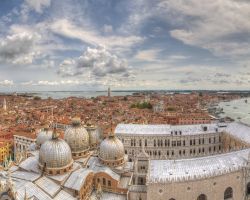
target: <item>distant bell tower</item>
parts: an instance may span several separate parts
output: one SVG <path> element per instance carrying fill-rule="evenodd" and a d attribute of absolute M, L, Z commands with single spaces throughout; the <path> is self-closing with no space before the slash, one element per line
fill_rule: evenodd
<path fill-rule="evenodd" d="M 7 106 L 6 99 L 4 97 L 3 104 L 3 110 L 6 111 L 7 111 Z"/>
<path fill-rule="evenodd" d="M 108 97 L 111 97 L 111 90 L 109 86 L 108 89 Z"/>

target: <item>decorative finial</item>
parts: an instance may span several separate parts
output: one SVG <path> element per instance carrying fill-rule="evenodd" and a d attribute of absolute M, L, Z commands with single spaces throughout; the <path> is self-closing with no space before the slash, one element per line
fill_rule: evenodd
<path fill-rule="evenodd" d="M 45 125 L 44 126 L 43 130 L 46 131 L 48 131 L 50 127 L 48 123 Z"/>
<path fill-rule="evenodd" d="M 53 140 L 58 139 L 59 136 L 56 130 L 56 127 L 54 127 L 52 137 Z"/>
<path fill-rule="evenodd" d="M 81 121 L 79 117 L 76 117 L 72 119 L 72 125 L 75 126 L 79 126 L 81 123 Z"/>
<path fill-rule="evenodd" d="M 113 126 L 112 127 L 113 124 L 111 119 L 110 124 L 111 122 L 110 126 L 110 130 L 109 137 L 114 137 Z"/>

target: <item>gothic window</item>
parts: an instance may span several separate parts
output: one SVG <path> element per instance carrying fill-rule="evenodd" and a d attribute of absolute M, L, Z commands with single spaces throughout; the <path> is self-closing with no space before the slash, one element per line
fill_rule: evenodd
<path fill-rule="evenodd" d="M 147 146 L 147 139 L 145 139 L 145 146 Z"/>
<path fill-rule="evenodd" d="M 224 200 L 227 200 L 233 198 L 233 189 L 230 187 L 229 187 L 225 190 L 224 195 Z"/>
<path fill-rule="evenodd" d="M 141 146 L 142 145 L 141 140 L 140 138 L 139 142 L 139 146 Z"/>
<path fill-rule="evenodd" d="M 207 200 L 207 196 L 204 194 L 202 194 L 198 196 L 197 200 Z"/>
<path fill-rule="evenodd" d="M 156 140 L 154 140 L 154 147 L 156 147 Z"/>

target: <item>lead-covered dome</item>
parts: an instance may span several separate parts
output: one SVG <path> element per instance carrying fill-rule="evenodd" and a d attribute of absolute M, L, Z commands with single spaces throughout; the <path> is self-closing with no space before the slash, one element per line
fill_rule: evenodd
<path fill-rule="evenodd" d="M 109 166 L 118 166 L 124 163 L 124 155 L 125 157 L 124 147 L 122 143 L 117 137 L 113 136 L 109 136 L 109 137 L 103 140 L 100 145 L 99 157 L 101 161 L 105 164 Z"/>
<path fill-rule="evenodd" d="M 51 139 L 52 137 L 52 135 L 53 131 L 48 129 L 49 128 L 43 128 L 45 129 L 41 129 L 37 135 L 36 142 L 37 147 L 40 148 L 42 144 Z"/>
<path fill-rule="evenodd" d="M 89 134 L 89 140 L 90 148 L 93 149 L 97 147 L 100 143 L 101 142 L 102 132 L 100 128 L 96 126 L 92 125 L 87 125 L 89 126 L 85 126 L 85 127 Z"/>
<path fill-rule="evenodd" d="M 71 151 L 71 150 L 68 144 L 63 140 L 53 136 L 51 140 L 48 141 L 43 144 L 42 145 L 39 152 L 39 166 L 41 170 L 43 170 L 49 174 L 61 174 L 71 169 L 73 162 Z"/>
<path fill-rule="evenodd" d="M 73 157 L 76 158 L 84 157 L 88 155 L 89 147 L 89 135 L 86 129 L 82 126 L 81 127 L 81 122 L 79 118 L 76 118 L 72 120 L 72 125 L 68 128 L 66 130 L 64 136 L 65 141 L 68 143 L 71 149 Z"/>

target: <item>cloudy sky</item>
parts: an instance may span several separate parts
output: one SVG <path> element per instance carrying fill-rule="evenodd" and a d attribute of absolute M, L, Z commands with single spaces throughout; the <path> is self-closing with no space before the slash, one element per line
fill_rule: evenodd
<path fill-rule="evenodd" d="M 109 86 L 114 89 L 250 89 L 250 1 L 244 0 L 152 0 L 0 0 L 0 91 L 82 90 L 105 89 Z"/>

